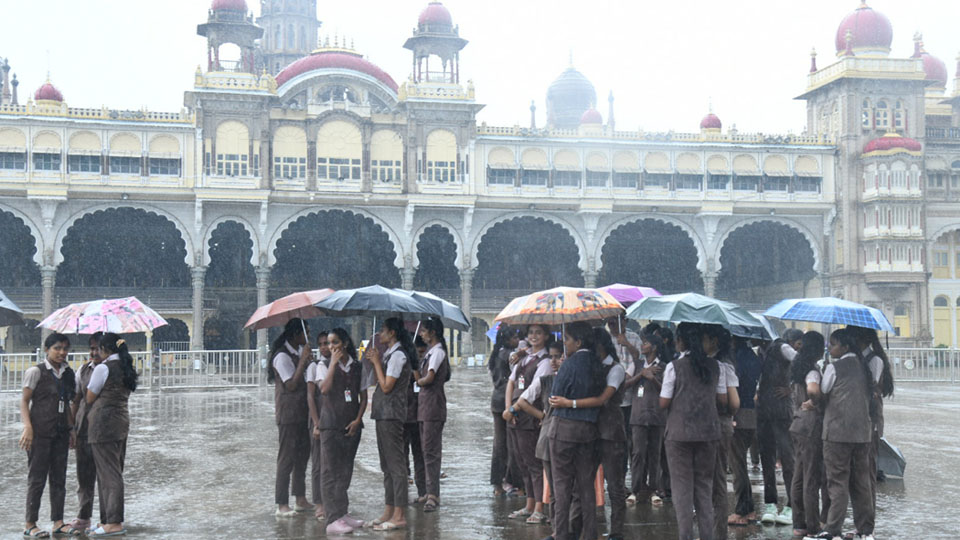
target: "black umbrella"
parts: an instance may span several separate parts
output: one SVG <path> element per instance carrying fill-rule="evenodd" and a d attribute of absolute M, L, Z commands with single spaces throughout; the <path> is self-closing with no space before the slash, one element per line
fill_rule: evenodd
<path fill-rule="evenodd" d="M 432 311 L 431 315 L 441 320 L 445 327 L 463 331 L 469 330 L 470 324 L 466 316 L 459 307 L 428 292 L 416 291 L 408 291 L 395 289 L 403 294 L 409 295 L 418 300 L 426 306 Z"/>
<path fill-rule="evenodd" d="M 23 315 L 23 311 L 14 303 L 0 290 L 0 327 L 24 324 Z"/>
<path fill-rule="evenodd" d="M 881 438 L 878 456 L 878 467 L 886 476 L 903 477 L 905 469 L 906 463 L 905 457 L 901 451 L 890 443 L 885 438 Z"/>

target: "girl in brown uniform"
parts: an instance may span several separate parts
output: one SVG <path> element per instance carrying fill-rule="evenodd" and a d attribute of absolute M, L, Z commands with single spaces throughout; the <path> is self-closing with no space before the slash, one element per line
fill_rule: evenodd
<path fill-rule="evenodd" d="M 413 481 L 417 491 L 416 503 L 421 504 L 427 502 L 427 493 L 423 452 L 421 443 L 420 426 L 418 420 L 418 405 L 420 388 L 417 382 L 417 375 L 411 374 L 407 395 L 407 415 L 404 424 L 404 443 L 408 478 L 410 474 L 410 464 L 411 457 L 413 462 Z M 414 340 L 418 360 L 414 363 L 415 371 L 419 371 L 419 366 L 426 355 L 428 347 L 420 337 L 416 336 Z"/>
<path fill-rule="evenodd" d="M 630 421 L 633 440 L 631 463 L 632 480 L 631 490 L 633 502 L 650 500 L 659 506 L 662 502 L 656 493 L 660 490 L 660 458 L 665 420 L 665 414 L 659 406 L 659 396 L 663 378 L 663 371 L 669 359 L 661 338 L 655 334 L 649 333 L 644 335 L 640 350 L 643 359 L 637 361 L 636 390 L 631 392 L 633 401 Z"/>
<path fill-rule="evenodd" d="M 69 525 L 63 523 L 67 463 L 69 448 L 73 443 L 73 419 L 70 406 L 75 390 L 75 374 L 67 364 L 70 342 L 64 334 L 54 333 L 45 338 L 46 361 L 28 369 L 24 374 L 20 413 L 24 427 L 19 443 L 20 448 L 27 452 L 28 464 L 26 515 L 23 537 L 46 538 L 51 535 L 40 529 L 37 524 L 43 490 L 49 478 L 51 515 L 54 527 L 53 534 L 58 535 L 68 534 Z"/>
<path fill-rule="evenodd" d="M 447 346 L 443 335 L 444 329 L 442 322 L 437 319 L 432 318 L 423 321 L 418 334 L 428 347 L 427 352 L 421 363 L 417 380 L 419 388 L 418 417 L 427 491 L 427 499 L 424 505 L 424 512 L 436 511 L 440 502 L 439 498 L 442 451 L 442 435 L 447 412 L 447 405 L 444 387 L 450 376 Z"/>
<path fill-rule="evenodd" d="M 516 330 L 502 323 L 497 332 L 494 346 L 488 361 L 488 368 L 494 386 L 491 398 L 491 410 L 494 422 L 494 433 L 491 463 L 490 483 L 494 488 L 494 496 L 504 495 L 503 484 L 507 481 L 509 452 L 507 442 L 507 425 L 503 417 L 505 407 L 507 382 L 511 373 L 509 358 L 519 344 L 519 335 Z"/>
<path fill-rule="evenodd" d="M 416 356 L 413 340 L 398 317 L 385 320 L 378 334 L 378 341 L 387 348 L 382 356 L 377 348 L 369 349 L 377 383 L 372 402 L 371 418 L 376 421 L 377 444 L 381 469 L 384 475 L 385 508 L 383 514 L 372 522 L 374 530 L 387 531 L 406 527 L 405 512 L 408 500 L 407 465 L 404 450 L 404 424 L 407 414 L 407 389 L 412 370 L 411 365 Z"/>
<path fill-rule="evenodd" d="M 728 497 L 727 487 L 728 449 L 734 434 L 733 417 L 739 409 L 740 404 L 738 391 L 739 381 L 730 358 L 730 350 L 732 342 L 732 336 L 726 329 L 718 325 L 710 324 L 703 326 L 702 348 L 707 357 L 718 361 L 720 369 L 720 383 L 727 391 L 727 403 L 725 407 L 718 407 L 718 412 L 721 430 L 721 439 L 718 445 L 716 466 L 714 472 L 712 498 L 714 511 L 715 537 L 719 539 L 728 537 L 728 519 L 727 515 Z"/>
<path fill-rule="evenodd" d="M 72 412 L 76 418 L 74 423 L 76 436 L 75 446 L 78 487 L 77 491 L 79 507 L 78 517 L 71 522 L 68 533 L 72 535 L 82 533 L 90 528 L 94 499 L 96 479 L 96 470 L 90 445 L 87 438 L 86 404 L 85 395 L 94 368 L 101 363 L 100 350 L 100 339 L 104 333 L 98 332 L 89 337 L 89 358 L 77 371 L 76 394 L 71 404 Z"/>
<path fill-rule="evenodd" d="M 88 407 L 88 438 L 95 462 L 102 525 L 87 533 L 88 537 L 125 535 L 124 520 L 124 487 L 123 474 L 129 425 L 128 401 L 130 393 L 137 389 L 138 375 L 124 340 L 114 333 L 105 333 L 100 342 L 100 356 L 105 359 L 95 367 L 87 388 L 86 399 Z"/>
<path fill-rule="evenodd" d="M 361 438 L 362 416 L 366 409 L 367 393 L 361 389 L 361 366 L 356 359 L 356 348 L 348 333 L 343 328 L 337 328 L 329 333 L 330 364 L 318 363 L 316 378 L 321 396 L 320 414 L 318 423 L 314 430 L 314 436 L 319 438 L 322 448 L 321 452 L 322 496 L 325 506 L 328 535 L 347 534 L 363 526 L 364 522 L 349 515 L 348 489 L 352 480 L 355 459 Z"/>
<path fill-rule="evenodd" d="M 823 470 L 822 437 L 823 413 L 820 389 L 821 375 L 817 363 L 823 356 L 825 342 L 821 333 L 811 331 L 804 334 L 801 349 L 791 365 L 790 380 L 793 397 L 793 419 L 790 430 L 794 445 L 795 461 L 795 473 L 792 479 L 791 494 L 794 536 L 814 535 L 820 532 L 820 508 L 819 495 Z"/>
<path fill-rule="evenodd" d="M 327 332 L 320 331 L 317 337 L 317 345 L 319 357 L 309 364 L 305 373 L 305 378 L 307 382 L 307 402 L 309 411 L 311 438 L 311 452 L 310 456 L 311 470 L 311 492 L 315 509 L 315 516 L 319 520 L 325 519 L 325 513 L 322 498 L 322 446 L 315 428 L 318 424 L 321 401 L 319 385 L 322 380 L 317 378 L 319 365 L 323 366 L 324 373 L 329 364 L 330 356 L 330 350 Z"/>
<path fill-rule="evenodd" d="M 274 384 L 275 419 L 278 426 L 279 442 L 277 462 L 275 491 L 276 517 L 292 517 L 298 512 L 305 512 L 313 509 L 306 498 L 305 475 L 310 453 L 309 413 L 305 372 L 312 359 L 305 322 L 298 318 L 293 318 L 285 325 L 283 333 L 273 342 L 270 356 L 272 360 L 268 372 L 267 381 Z M 296 499 L 295 506 L 292 510 L 289 505 L 289 495 L 291 491 Z"/>
<path fill-rule="evenodd" d="M 660 407 L 667 410 L 665 443 L 670 469 L 674 505 L 678 526 L 678 540 L 693 540 L 694 508 L 701 540 L 714 540 L 714 511 L 712 503 L 712 486 L 716 462 L 717 446 L 721 437 L 717 406 L 726 407 L 726 389 L 720 380 L 720 368 L 717 361 L 706 356 L 702 349 L 702 331 L 697 324 L 682 323 L 677 330 L 677 347 L 682 355 L 667 366 L 660 395 Z"/>

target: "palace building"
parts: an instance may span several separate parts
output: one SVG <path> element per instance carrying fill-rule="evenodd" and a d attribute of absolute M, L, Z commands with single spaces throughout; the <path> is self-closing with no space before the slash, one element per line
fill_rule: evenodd
<path fill-rule="evenodd" d="M 947 65 L 926 51 L 918 34 L 910 58 L 892 58 L 893 24 L 864 2 L 839 23 L 835 58 L 825 63 L 813 53 L 806 86 L 797 97 L 808 104 L 801 136 L 741 133 L 710 112 L 692 129 L 659 133 L 617 130 L 612 92 L 601 114 L 594 85 L 571 64 L 546 90 L 547 125 L 538 127 L 533 104 L 529 126 L 492 126 L 475 120 L 482 107 L 472 81 L 461 75 L 460 51 L 469 44 L 450 12 L 438 1 L 425 6 L 403 46 L 411 52 L 411 72 L 397 79 L 366 59 L 344 38 L 320 37 L 316 0 L 262 0 L 256 19 L 244 0 L 214 0 L 198 32 L 209 43 L 205 67 L 199 67 L 180 112 L 73 107 L 69 81 L 19 81 L 10 75 L 16 58 L 0 65 L 0 287 L 36 319 L 69 302 L 134 293 L 172 322 L 154 336 L 155 341 L 189 341 L 192 348 L 264 347 L 266 335 L 245 335 L 240 328 L 255 307 L 295 289 L 382 285 L 429 290 L 456 302 L 473 317 L 475 329 L 456 344 L 461 355 L 480 351 L 493 316 L 515 295 L 559 285 L 592 286 L 623 282 L 655 287 L 663 292 L 699 291 L 761 310 L 784 297 L 833 295 L 880 307 L 899 330 L 890 342 L 905 346 L 958 345 L 960 319 L 960 82 L 949 90 Z M 6 335 L 7 349 L 35 347 L 34 332 L 15 328 Z M 240 52 L 231 60 L 220 57 L 224 47 Z M 34 91 L 17 95 L 20 82 Z"/>

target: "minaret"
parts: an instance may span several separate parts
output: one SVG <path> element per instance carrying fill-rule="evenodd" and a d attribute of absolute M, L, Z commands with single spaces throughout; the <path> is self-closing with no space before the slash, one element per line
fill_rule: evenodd
<path fill-rule="evenodd" d="M 260 48 L 264 65 L 267 71 L 275 76 L 286 66 L 303 57 L 310 55 L 313 50 L 319 46 L 319 30 L 322 24 L 317 17 L 317 0 L 304 0 L 279 2 L 274 0 L 261 0 L 261 14 L 256 23 L 265 31 Z"/>
<path fill-rule="evenodd" d="M 208 71 L 232 71 L 248 73 L 256 73 L 255 43 L 263 34 L 263 30 L 254 24 L 253 19 L 247 8 L 245 0 L 214 0 L 208 12 L 208 23 L 198 25 L 197 30 L 198 35 L 206 37 L 208 42 Z M 241 49 L 241 57 L 237 65 L 229 65 L 220 59 L 220 47 L 225 44 L 235 44 Z"/>
<path fill-rule="evenodd" d="M 19 85 L 19 82 L 15 73 L 11 82 L 12 86 L 12 96 L 11 105 L 19 105 L 18 100 L 18 93 L 17 89 Z"/>
<path fill-rule="evenodd" d="M 815 48 L 813 48 L 810 53 L 811 57 L 811 62 L 810 73 L 814 73 L 818 71 L 817 65 L 816 61 L 817 53 Z"/>
<path fill-rule="evenodd" d="M 530 119 L 530 129 L 535 131 L 536 127 L 536 108 L 535 101 L 531 100 L 530 110 L 531 114 Z"/>
<path fill-rule="evenodd" d="M 0 63 L 0 70 L 2 70 L 2 79 L 0 79 L 0 105 L 10 103 L 11 99 L 11 92 L 9 76 L 11 68 L 7 59 L 3 59 Z"/>
<path fill-rule="evenodd" d="M 412 37 L 407 39 L 403 47 L 413 52 L 413 78 L 415 84 L 434 82 L 435 83 L 460 84 L 459 52 L 469 43 L 459 35 L 459 27 L 454 25 L 450 12 L 439 2 L 430 2 L 420 15 Z M 436 64 L 431 72 L 430 63 L 431 57 L 438 57 L 441 65 L 438 72 Z"/>
<path fill-rule="evenodd" d="M 614 97 L 611 89 L 608 96 L 608 128 L 612 133 L 615 129 L 614 103 Z"/>

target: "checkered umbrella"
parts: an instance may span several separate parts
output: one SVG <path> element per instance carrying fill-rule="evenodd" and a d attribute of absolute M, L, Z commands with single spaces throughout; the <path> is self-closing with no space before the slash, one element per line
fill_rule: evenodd
<path fill-rule="evenodd" d="M 785 320 L 794 320 L 832 324 L 842 324 L 892 332 L 896 331 L 882 312 L 878 309 L 849 301 L 830 297 L 814 298 L 785 299 L 767 310 L 764 315 Z"/>

